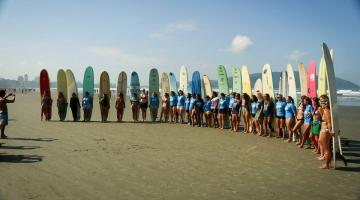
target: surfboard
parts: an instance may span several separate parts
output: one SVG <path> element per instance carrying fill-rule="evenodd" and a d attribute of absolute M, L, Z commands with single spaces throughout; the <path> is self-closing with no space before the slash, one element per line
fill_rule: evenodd
<path fill-rule="evenodd" d="M 308 94 L 307 77 L 307 73 L 305 65 L 303 63 L 299 63 L 301 64 L 298 64 L 299 75 L 301 91 L 301 96 L 306 95 Z"/>
<path fill-rule="evenodd" d="M 217 68 L 217 75 L 218 83 L 219 93 L 225 93 L 223 94 L 227 95 L 229 94 L 229 90 L 228 79 L 225 67 L 223 65 L 219 65 Z"/>
<path fill-rule="evenodd" d="M 70 69 L 67 69 L 66 71 L 66 75 L 68 91 L 68 98 L 69 98 L 68 102 L 70 102 L 70 98 L 71 98 L 74 92 L 79 99 L 77 84 L 76 85 L 76 80 L 73 73 Z M 80 107 L 78 107 L 77 113 L 78 119 L 76 120 L 79 120 L 81 116 L 80 109 Z"/>
<path fill-rule="evenodd" d="M 255 83 L 254 86 L 254 90 L 255 92 L 258 91 L 261 93 L 263 93 L 262 84 L 262 82 L 260 78 L 258 78 Z"/>
<path fill-rule="evenodd" d="M 164 72 L 162 73 L 161 82 L 161 96 L 164 97 L 165 93 L 168 93 L 170 96 L 170 91 L 169 78 L 166 72 Z"/>
<path fill-rule="evenodd" d="M 335 134 L 333 138 L 333 158 L 334 166 L 332 167 L 336 168 L 336 152 L 339 148 L 340 143 L 340 139 L 338 134 L 339 132 L 339 126 L 337 114 L 338 109 L 337 102 L 336 81 L 333 63 L 331 55 L 327 46 L 324 42 L 322 46 L 324 56 L 324 60 L 326 65 L 327 83 L 329 90 L 328 89 L 328 94 L 330 101 L 330 107 L 332 123 L 332 129 Z M 337 140 L 339 143 L 338 145 L 336 142 Z"/>
<path fill-rule="evenodd" d="M 211 97 L 212 97 L 212 87 L 209 77 L 207 75 L 203 75 L 203 79 L 204 91 L 204 95 Z"/>
<path fill-rule="evenodd" d="M 247 93 L 250 97 L 252 93 L 251 81 L 248 69 L 246 65 L 243 65 L 241 70 L 242 80 L 242 89 L 243 93 Z M 256 92 L 255 90 L 254 93 Z"/>
<path fill-rule="evenodd" d="M 308 92 L 307 96 L 311 98 L 313 98 L 317 96 L 316 85 L 316 62 L 312 60 L 309 63 L 308 71 L 307 82 L 308 88 Z"/>
<path fill-rule="evenodd" d="M 192 77 L 192 92 L 196 94 L 202 95 L 201 85 L 201 81 L 200 74 L 198 71 L 194 71 Z"/>
<path fill-rule="evenodd" d="M 57 94 L 62 93 L 66 102 L 68 103 L 68 97 L 67 84 L 67 80 L 65 71 L 63 69 L 59 69 L 57 75 Z M 65 120 L 66 119 L 67 109 L 68 104 L 67 103 L 65 109 L 63 113 L 59 113 L 59 117 L 61 121 Z"/>
<path fill-rule="evenodd" d="M 286 71 L 282 71 L 281 76 L 281 93 L 279 92 L 283 97 L 286 97 L 288 94 L 288 76 Z"/>
<path fill-rule="evenodd" d="M 137 98 L 140 99 L 140 93 L 141 95 L 140 86 L 139 77 L 137 73 L 138 72 L 133 71 L 131 74 L 130 85 L 130 94 L 132 98 L 136 92 L 137 96 Z"/>
<path fill-rule="evenodd" d="M 151 97 L 153 92 L 157 92 L 156 93 L 159 97 L 159 77 L 158 70 L 156 68 L 152 68 L 150 71 L 149 76 L 149 96 Z"/>
<path fill-rule="evenodd" d="M 262 74 L 263 92 L 265 94 L 269 94 L 270 96 L 270 97 L 274 98 L 273 80 L 272 76 L 272 72 L 271 68 L 269 64 L 265 64 L 263 68 Z"/>
<path fill-rule="evenodd" d="M 185 66 L 181 66 L 180 71 L 180 75 L 179 90 L 182 90 L 184 93 L 185 94 L 189 92 L 190 92 L 192 91 L 188 91 L 188 72 Z"/>
<path fill-rule="evenodd" d="M 233 76 L 232 91 L 232 92 L 236 92 L 237 93 L 242 94 L 242 85 L 241 74 L 241 70 L 239 68 L 235 67 L 234 67 L 232 72 Z"/>
<path fill-rule="evenodd" d="M 94 95 L 94 75 L 93 68 L 90 66 L 88 66 L 85 71 L 84 75 L 83 84 L 83 96 L 85 96 L 85 94 L 87 91 L 92 98 Z"/>
<path fill-rule="evenodd" d="M 332 49 L 330 49 L 330 53 L 333 64 L 334 62 L 334 50 Z"/>
<path fill-rule="evenodd" d="M 178 91 L 176 78 L 174 74 L 175 73 L 170 72 L 169 75 L 169 81 L 170 87 L 170 91 L 173 91 L 177 94 Z"/>
<path fill-rule="evenodd" d="M 122 93 L 123 95 L 124 100 L 126 103 L 127 89 L 127 76 L 126 72 L 122 71 L 121 71 L 118 76 L 117 85 L 117 94 L 118 94 Z"/>
<path fill-rule="evenodd" d="M 109 99 L 109 104 L 110 102 L 111 97 L 110 84 L 110 79 L 108 73 L 105 71 L 103 71 L 100 76 L 99 87 L 99 98 L 101 98 L 105 93 Z M 105 117 L 104 115 L 104 119 L 102 118 L 102 120 L 106 121 L 108 117 L 108 115 L 106 115 Z M 100 105 L 100 111 L 102 111 L 102 107 Z M 101 116 L 102 117 L 102 113 Z"/>
<path fill-rule="evenodd" d="M 287 68 L 287 75 L 288 91 L 288 95 L 290 96 L 294 99 L 294 103 L 296 103 L 293 105 L 297 105 L 298 100 L 297 96 L 296 87 L 296 82 L 294 73 L 293 68 L 290 63 L 289 65 L 288 63 Z"/>
<path fill-rule="evenodd" d="M 42 97 L 45 92 L 46 91 L 49 95 L 50 99 L 51 98 L 50 83 L 50 79 L 47 70 L 43 69 L 42 69 L 40 73 L 40 97 Z M 48 114 L 47 120 L 49 120 L 51 119 L 52 111 L 52 103 L 48 108 L 47 112 L 48 112 L 49 116 Z"/>

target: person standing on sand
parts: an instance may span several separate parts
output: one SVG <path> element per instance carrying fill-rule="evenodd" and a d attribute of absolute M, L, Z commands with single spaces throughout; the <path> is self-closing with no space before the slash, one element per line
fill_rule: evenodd
<path fill-rule="evenodd" d="M 89 120 L 90 122 L 91 115 L 91 111 L 93 106 L 91 105 L 93 105 L 93 101 L 90 95 L 89 96 L 89 92 L 85 92 L 85 96 L 83 98 L 82 103 L 84 114 L 84 121 L 88 122 Z"/>
<path fill-rule="evenodd" d="M 195 108 L 196 98 L 196 94 L 194 93 L 193 92 L 190 100 L 189 112 L 191 113 L 191 126 L 194 126 L 195 125 L 196 113 Z"/>
<path fill-rule="evenodd" d="M 211 111 L 212 115 L 213 127 L 214 128 L 220 127 L 218 117 L 219 98 L 216 96 L 218 96 L 217 92 L 213 91 L 211 101 Z"/>
<path fill-rule="evenodd" d="M 174 91 L 171 91 L 170 96 L 170 123 L 176 123 L 177 121 L 177 97 Z"/>
<path fill-rule="evenodd" d="M 279 138 L 283 137 L 284 140 L 285 138 L 285 133 L 284 129 L 285 125 L 285 110 L 286 102 L 283 101 L 283 96 L 280 94 L 278 94 L 277 97 L 276 105 L 275 109 L 276 119 L 277 132 L 276 137 Z"/>
<path fill-rule="evenodd" d="M 272 135 L 271 124 L 273 119 L 274 113 L 274 103 L 272 102 L 269 94 L 265 94 L 264 103 L 264 136 L 272 137 Z M 269 131 L 268 129 L 269 127 Z"/>
<path fill-rule="evenodd" d="M 239 127 L 238 121 L 240 108 L 241 105 L 240 94 L 236 93 L 238 94 L 234 94 L 235 96 L 235 97 L 232 104 L 234 104 L 231 107 L 231 131 L 237 132 Z"/>
<path fill-rule="evenodd" d="M 287 100 L 287 103 L 285 107 L 285 111 L 286 125 L 288 132 L 289 137 L 287 141 L 286 139 L 286 142 L 290 143 L 292 139 L 293 134 L 293 130 L 295 122 L 296 112 L 296 107 L 295 107 L 293 98 L 290 96 L 288 96 L 286 102 Z"/>
<path fill-rule="evenodd" d="M 101 113 L 101 120 L 102 122 L 106 122 L 107 120 L 108 115 L 110 107 L 110 101 L 108 96 L 106 95 L 108 94 L 104 94 L 102 95 L 104 96 L 100 97 L 99 101 Z"/>
<path fill-rule="evenodd" d="M 312 99 L 312 119 L 310 131 L 309 138 L 312 143 L 314 147 L 314 151 L 313 152 L 318 154 L 320 153 L 320 149 L 318 141 L 319 141 L 319 136 L 321 129 L 321 118 L 323 114 L 323 109 L 320 107 L 319 102 L 319 98 L 316 97 Z"/>
<path fill-rule="evenodd" d="M 60 121 L 64 121 L 66 116 L 65 114 L 66 114 L 67 105 L 68 105 L 67 101 L 64 96 L 62 92 L 59 92 L 57 100 L 58 113 L 60 120 Z"/>
<path fill-rule="evenodd" d="M 189 92 L 186 96 L 185 105 L 185 109 L 187 120 L 187 124 L 190 124 L 191 122 L 191 117 L 190 108 L 189 110 L 190 106 L 191 95 Z"/>
<path fill-rule="evenodd" d="M 43 119 L 43 115 L 45 115 L 45 120 L 48 121 L 51 119 L 51 112 L 52 100 L 49 94 L 49 91 L 45 90 L 43 95 L 41 99 L 41 122 Z"/>
<path fill-rule="evenodd" d="M 332 119 L 329 102 L 329 99 L 327 95 L 321 95 L 320 98 L 320 104 L 323 111 L 322 119 L 321 124 L 320 137 L 319 142 L 324 152 L 324 156 L 319 160 L 325 160 L 325 164 L 321 165 L 320 168 L 323 169 L 330 169 L 330 164 L 332 156 L 332 154 L 330 146 L 330 142 L 331 138 L 335 135 L 332 129 Z"/>
<path fill-rule="evenodd" d="M 7 96 L 5 90 L 0 90 L 0 123 L 1 135 L 1 139 L 7 139 L 7 137 L 5 134 L 5 128 L 8 124 L 8 112 L 7 103 L 14 103 L 16 98 L 15 94 L 11 93 L 10 92 Z M 10 100 L 7 98 L 11 96 L 13 96 L 13 98 L 14 99 Z"/>
<path fill-rule="evenodd" d="M 159 105 L 159 99 L 157 93 L 154 91 L 152 94 L 151 98 L 150 99 L 149 105 L 150 109 L 151 117 L 152 122 L 155 122 L 157 117 Z"/>
<path fill-rule="evenodd" d="M 70 107 L 72 111 L 73 119 L 74 122 L 79 120 L 80 116 L 78 116 L 78 109 L 82 108 L 81 107 L 80 104 L 79 99 L 75 93 L 73 93 L 71 98 L 70 101 Z"/>
<path fill-rule="evenodd" d="M 177 112 L 179 120 L 179 123 L 182 124 L 184 123 L 184 111 L 185 101 L 186 99 L 182 90 L 179 90 L 178 94 L 177 103 Z"/>
<path fill-rule="evenodd" d="M 257 111 L 255 117 L 255 121 L 258 133 L 257 132 L 258 136 L 262 136 L 263 134 L 263 129 L 264 111 L 264 99 L 262 93 L 258 92 L 257 93 L 257 98 L 258 100 L 256 106 L 257 104 Z"/>
<path fill-rule="evenodd" d="M 244 125 L 244 129 L 243 133 L 250 133 L 251 117 L 251 107 L 250 98 L 248 94 L 247 93 L 243 93 L 243 96 L 241 102 L 240 113 L 238 114 L 242 115 L 241 114 L 243 115 Z"/>
<path fill-rule="evenodd" d="M 143 89 L 141 94 L 140 97 L 140 107 L 142 115 L 142 121 L 144 122 L 146 120 L 146 116 L 148 104 L 148 95 L 145 89 Z"/>
<path fill-rule="evenodd" d="M 211 117 L 212 119 L 211 106 L 211 101 L 209 96 L 205 96 L 204 107 L 205 122 L 206 127 L 212 127 L 212 122 Z"/>
<path fill-rule="evenodd" d="M 139 104 L 139 99 L 137 93 L 133 93 L 133 94 L 130 99 L 131 106 L 132 112 L 132 116 L 133 122 L 137 122 L 138 120 Z"/>
<path fill-rule="evenodd" d="M 256 114 L 258 110 L 257 111 L 258 107 L 258 100 L 256 96 L 257 95 L 252 95 L 251 102 L 251 130 L 252 128 L 251 132 L 254 134 L 256 134 L 257 125 L 255 117 L 256 117 Z"/>
<path fill-rule="evenodd" d="M 227 110 L 228 110 L 228 106 L 227 104 L 228 102 L 226 98 L 224 93 L 222 93 L 220 94 L 219 105 L 219 116 L 220 114 L 219 119 L 220 124 L 219 127 L 220 129 L 224 129 L 225 128 L 225 124 L 226 120 L 225 118 Z"/>
<path fill-rule="evenodd" d="M 300 148 L 303 148 L 305 141 L 306 140 L 308 139 L 311 125 L 312 119 L 312 108 L 311 101 L 309 97 L 306 97 L 303 102 L 305 107 L 304 114 L 304 127 L 303 134 L 301 139 L 302 139 L 300 144 Z"/>
<path fill-rule="evenodd" d="M 169 114 L 170 110 L 169 95 L 168 93 L 165 93 L 163 98 L 162 99 L 162 106 L 159 122 L 162 122 L 162 117 L 164 116 L 165 123 L 166 122 L 168 122 Z"/>
<path fill-rule="evenodd" d="M 304 103 L 303 103 L 306 98 L 306 97 L 304 94 L 302 97 L 301 95 L 301 100 L 298 106 L 297 110 L 296 119 L 296 123 L 293 129 L 294 134 L 297 136 L 298 140 L 296 144 L 299 145 L 301 144 L 302 139 L 301 128 L 304 123 Z"/>
<path fill-rule="evenodd" d="M 123 115 L 125 107 L 125 101 L 123 95 L 123 93 L 119 93 L 116 99 L 115 106 L 117 113 L 117 121 L 120 122 L 122 121 L 123 117 Z"/>
<path fill-rule="evenodd" d="M 203 127 L 203 118 L 204 108 L 204 104 L 203 99 L 202 99 L 200 94 L 196 94 L 195 109 L 196 118 L 198 123 L 198 127 Z"/>

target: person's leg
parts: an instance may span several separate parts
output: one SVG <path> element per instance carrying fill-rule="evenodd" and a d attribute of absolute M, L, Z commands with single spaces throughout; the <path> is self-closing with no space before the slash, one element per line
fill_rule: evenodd
<path fill-rule="evenodd" d="M 332 158 L 332 154 L 330 146 L 331 135 L 328 132 L 324 132 L 324 152 L 325 162 L 326 160 L 325 164 L 321 165 L 320 168 L 323 169 L 330 169 L 330 163 Z"/>
<path fill-rule="evenodd" d="M 325 139 L 326 139 L 325 136 L 326 133 L 322 132 L 321 131 L 319 136 L 319 140 L 318 144 L 319 142 L 319 147 L 321 155 L 318 157 L 318 160 L 325 160 L 324 151 L 325 148 L 324 147 L 326 142 Z"/>
<path fill-rule="evenodd" d="M 277 129 L 276 134 L 276 138 L 279 138 L 280 136 L 280 119 L 276 117 L 275 121 L 276 119 L 275 123 L 276 122 Z"/>
<path fill-rule="evenodd" d="M 0 122 L 1 135 L 1 139 L 6 139 L 7 137 L 5 134 L 5 124 L 2 122 L 4 121 Z"/>
<path fill-rule="evenodd" d="M 309 132 L 310 128 L 310 124 L 306 123 L 304 125 L 304 129 L 301 142 L 300 144 L 300 148 L 303 148 L 305 141 L 308 137 Z"/>

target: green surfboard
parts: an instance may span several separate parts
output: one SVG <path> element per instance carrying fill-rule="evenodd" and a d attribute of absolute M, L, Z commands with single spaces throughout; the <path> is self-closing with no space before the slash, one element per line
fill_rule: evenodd
<path fill-rule="evenodd" d="M 151 97 L 153 92 L 156 92 L 159 97 L 159 74 L 157 69 L 156 68 L 152 68 L 150 71 L 149 76 L 149 97 Z"/>
<path fill-rule="evenodd" d="M 84 75 L 83 84 L 83 96 L 85 96 L 85 92 L 88 92 L 90 96 L 94 97 L 94 75 L 93 68 L 90 66 L 88 66 L 85 71 Z"/>
<path fill-rule="evenodd" d="M 235 67 L 234 66 L 232 73 L 233 79 L 232 92 L 236 92 L 237 93 L 242 94 L 242 87 L 241 70 L 239 68 Z"/>
<path fill-rule="evenodd" d="M 225 67 L 221 65 L 220 64 L 217 68 L 217 73 L 218 85 L 219 93 L 224 93 L 226 96 L 229 92 L 229 90 L 228 79 Z"/>

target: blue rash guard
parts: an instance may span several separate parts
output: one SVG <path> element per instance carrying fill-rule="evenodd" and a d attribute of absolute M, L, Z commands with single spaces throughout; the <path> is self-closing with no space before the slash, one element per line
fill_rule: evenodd
<path fill-rule="evenodd" d="M 211 101 L 210 100 L 208 101 L 204 101 L 204 110 L 205 112 L 210 111 L 211 111 Z"/>
<path fill-rule="evenodd" d="M 285 109 L 286 103 L 282 101 L 278 101 L 277 103 L 276 101 L 276 116 L 279 117 L 284 117 L 285 115 Z"/>
<path fill-rule="evenodd" d="M 186 100 L 185 96 L 181 95 L 182 96 L 178 96 L 177 99 L 177 106 L 179 107 L 183 107 L 185 103 L 185 98 Z"/>
<path fill-rule="evenodd" d="M 191 97 L 190 101 L 189 110 L 191 110 L 195 108 L 195 104 L 196 100 L 195 98 Z"/>
<path fill-rule="evenodd" d="M 285 107 L 285 115 L 286 119 L 291 119 L 295 118 L 296 110 L 296 108 L 294 104 L 292 103 L 287 103 Z"/>
<path fill-rule="evenodd" d="M 177 97 L 175 96 L 170 96 L 170 107 L 172 107 L 177 105 Z"/>
<path fill-rule="evenodd" d="M 186 98 L 185 103 L 185 110 L 188 111 L 190 106 L 190 98 Z"/>
<path fill-rule="evenodd" d="M 227 99 L 223 98 L 220 98 L 219 103 L 219 109 L 222 109 L 223 110 L 227 108 Z"/>
<path fill-rule="evenodd" d="M 150 107 L 153 108 L 158 108 L 159 106 L 159 101 L 158 97 L 154 96 L 151 96 L 150 101 Z"/>
<path fill-rule="evenodd" d="M 257 104 L 257 102 L 252 102 L 251 105 L 251 112 L 254 116 L 256 114 L 258 109 Z"/>
<path fill-rule="evenodd" d="M 264 104 L 264 117 L 272 117 L 273 115 L 273 110 L 274 106 L 273 102 L 269 102 L 269 104 L 267 105 Z"/>
<path fill-rule="evenodd" d="M 307 104 L 304 111 L 304 123 L 309 124 L 311 123 L 312 119 L 312 106 L 309 104 Z"/>
<path fill-rule="evenodd" d="M 232 109 L 235 99 L 233 96 L 230 96 L 228 99 L 228 108 L 231 109 Z"/>

